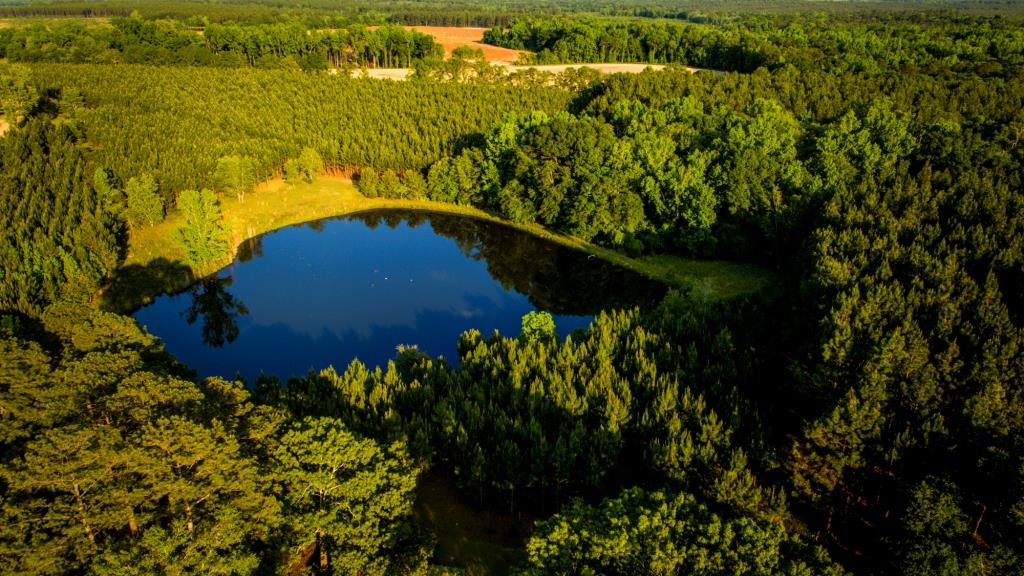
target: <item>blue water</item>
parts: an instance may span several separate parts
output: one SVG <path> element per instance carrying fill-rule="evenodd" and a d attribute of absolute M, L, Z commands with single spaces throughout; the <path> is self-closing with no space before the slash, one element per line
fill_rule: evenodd
<path fill-rule="evenodd" d="M 272 232 L 243 246 L 235 263 L 180 294 L 162 296 L 133 315 L 138 321 L 163 340 L 168 351 L 204 376 L 244 377 L 250 384 L 261 372 L 285 378 L 332 365 L 342 370 L 354 357 L 371 366 L 386 364 L 399 345 L 414 345 L 427 354 L 457 362 L 455 346 L 459 334 L 474 327 L 486 335 L 496 330 L 507 336 L 519 335 L 521 316 L 538 308 L 552 311 L 560 337 L 587 326 L 593 315 L 607 304 L 629 305 L 634 294 L 623 301 L 623 287 L 638 286 L 639 304 L 656 299 L 661 289 L 632 273 L 506 227 L 482 221 L 435 214 L 400 212 L 379 212 L 354 217 L 325 220 Z M 601 296 L 604 290 L 616 293 L 606 303 Z"/>

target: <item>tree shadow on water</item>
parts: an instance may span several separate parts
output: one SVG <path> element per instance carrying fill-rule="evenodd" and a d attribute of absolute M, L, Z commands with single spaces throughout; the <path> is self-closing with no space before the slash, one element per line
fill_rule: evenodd
<path fill-rule="evenodd" d="M 233 282 L 230 276 L 225 277 L 211 276 L 198 281 L 189 267 L 181 263 L 158 258 L 145 265 L 132 264 L 118 269 L 110 278 L 101 296 L 100 304 L 103 309 L 123 314 L 130 314 L 153 301 L 156 296 L 163 294 L 171 294 L 187 290 L 191 297 L 191 304 L 182 314 L 190 325 L 201 320 L 203 342 L 210 347 L 220 347 L 235 340 L 239 334 L 237 317 L 250 313 L 245 305 L 226 289 Z"/>
<path fill-rule="evenodd" d="M 128 314 L 151 302 L 155 297 L 163 293 L 173 293 L 187 288 L 196 279 L 189 266 L 162 258 L 157 258 L 144 265 L 132 264 L 119 268 L 113 272 L 100 297 L 100 306 L 106 310 L 123 314 Z"/>

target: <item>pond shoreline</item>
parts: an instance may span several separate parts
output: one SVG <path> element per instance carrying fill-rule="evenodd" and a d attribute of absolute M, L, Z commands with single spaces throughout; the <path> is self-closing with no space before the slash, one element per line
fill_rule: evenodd
<path fill-rule="evenodd" d="M 183 252 L 176 239 L 176 231 L 181 223 L 180 213 L 171 213 L 164 222 L 132 234 L 128 257 L 93 298 L 103 309 L 124 314 L 144 306 L 160 295 L 181 292 L 201 279 L 215 274 L 233 261 L 244 243 L 267 233 L 287 227 L 335 217 L 344 217 L 377 210 L 412 210 L 469 217 L 507 226 L 566 247 L 584 252 L 662 283 L 672 288 L 695 289 L 705 299 L 712 300 L 758 291 L 772 283 L 774 277 L 769 271 L 753 265 L 718 261 L 698 261 L 669 256 L 656 256 L 636 258 L 571 237 L 551 232 L 539 225 L 510 222 L 475 207 L 424 200 L 366 198 L 359 193 L 349 178 L 325 175 L 313 183 L 287 184 L 280 178 L 263 182 L 242 200 L 224 197 L 220 199 L 226 227 L 229 233 L 230 250 L 224 257 L 199 269 L 193 269 L 183 264 Z M 726 290 L 716 290 L 716 285 L 727 285 Z"/>
<path fill-rule="evenodd" d="M 666 286 L 637 273 L 496 222 L 436 212 L 384 209 L 279 229 L 246 244 L 231 265 L 176 296 L 160 296 L 132 316 L 162 341 L 169 352 L 205 377 L 239 375 L 251 383 L 262 374 L 273 374 L 284 380 L 324 366 L 347 366 L 356 358 L 368 367 L 384 367 L 394 358 L 397 346 L 414 346 L 432 358 L 445 358 L 451 366 L 459 363 L 459 337 L 470 331 L 518 335 L 525 315 L 540 310 L 550 313 L 559 339 L 586 328 L 601 311 L 653 307 L 664 299 Z"/>

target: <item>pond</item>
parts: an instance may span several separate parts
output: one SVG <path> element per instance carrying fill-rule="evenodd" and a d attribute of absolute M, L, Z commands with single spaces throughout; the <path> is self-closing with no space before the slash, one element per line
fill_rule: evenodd
<path fill-rule="evenodd" d="M 285 378 L 332 365 L 342 370 L 354 357 L 371 366 L 387 364 L 399 345 L 414 345 L 424 352 L 457 363 L 455 345 L 459 334 L 474 327 L 487 336 L 496 330 L 507 336 L 517 336 L 523 315 L 537 308 L 552 313 L 560 337 L 586 326 L 600 309 L 652 304 L 662 297 L 665 287 L 631 271 L 499 223 L 438 213 L 386 210 L 324 220 L 281 229 L 244 243 L 232 265 L 178 294 L 162 296 L 133 314 L 138 321 L 165 342 L 166 349 L 201 375 L 241 376 L 251 383 L 261 372 Z"/>

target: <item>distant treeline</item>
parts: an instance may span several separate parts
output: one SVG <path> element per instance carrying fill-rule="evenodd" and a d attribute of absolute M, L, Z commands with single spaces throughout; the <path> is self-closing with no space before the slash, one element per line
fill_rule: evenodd
<path fill-rule="evenodd" d="M 0 7 L 0 17 L 126 17 L 136 12 L 148 19 L 167 19 L 188 20 L 194 23 L 273 23 L 299 21 L 311 27 L 334 27 L 357 23 L 380 25 L 389 23 L 404 24 L 487 27 L 508 24 L 517 17 L 581 14 L 679 19 L 700 22 L 720 22 L 766 14 L 791 18 L 811 14 L 826 14 L 846 20 L 889 18 L 940 18 L 949 13 L 984 15 L 1020 16 L 1024 11 L 1020 2 L 994 0 L 975 2 L 960 0 L 920 0 L 916 2 L 892 2 L 880 0 L 851 3 L 809 3 L 798 0 L 702 0 L 681 6 L 670 0 L 652 0 L 625 5 L 617 0 L 519 0 L 498 3 L 469 0 L 450 0 L 442 4 L 402 0 L 360 1 L 341 4 L 328 0 L 243 0 L 228 2 L 209 2 L 198 0 L 104 0 L 89 2 L 78 0 L 38 2 L 27 0 L 15 0 Z"/>
<path fill-rule="evenodd" d="M 495 25 L 483 35 L 487 43 L 533 53 L 525 57 L 535 64 L 602 62 L 674 63 L 716 70 L 750 72 L 759 68 L 819 70 L 835 74 L 878 74 L 888 72 L 935 75 L 950 73 L 1014 77 L 1024 68 L 1024 27 L 1013 18 L 964 16 L 963 26 L 929 16 L 880 17 L 850 22 L 822 16 L 816 22 L 788 16 L 713 20 L 698 18 L 688 22 L 669 19 L 585 17 L 517 17 L 508 24 Z M 292 19 L 271 23 L 221 23 L 190 19 L 146 19 L 136 15 L 100 21 L 50 20 L 0 29 L 0 55 L 12 62 L 175 64 L 213 66 L 248 66 L 316 70 L 349 66 L 406 67 L 442 56 L 441 48 L 430 36 L 395 25 L 370 26 L 352 22 L 325 27 Z"/>
<path fill-rule="evenodd" d="M 176 64 L 210 66 L 253 66 L 265 68 L 300 68 L 312 70 L 346 66 L 407 67 L 417 60 L 443 56 L 443 50 L 431 36 L 397 26 L 370 28 L 358 25 L 347 28 L 311 31 L 297 23 L 251 25 L 209 24 L 201 32 L 177 21 L 163 20 L 153 21 L 131 17 L 111 19 L 110 23 L 86 23 L 76 20 L 0 30 L 0 55 L 12 62 L 112 63 Z"/>
<path fill-rule="evenodd" d="M 819 22 L 752 19 L 719 25 L 685 23 L 666 20 L 579 18 L 540 18 L 518 19 L 507 27 L 496 27 L 485 33 L 484 41 L 502 47 L 534 52 L 530 61 L 540 64 L 591 62 L 623 62 L 676 63 L 719 70 L 752 71 L 760 66 L 773 70 L 789 67 L 823 70 L 834 74 L 863 73 L 873 74 L 888 71 L 935 73 L 940 71 L 969 72 L 984 76 L 1016 76 L 1024 65 L 1024 31 L 1019 22 L 998 17 L 973 19 L 970 27 L 925 17 L 922 22 L 879 19 L 865 23 L 846 23 L 823 18 Z"/>

